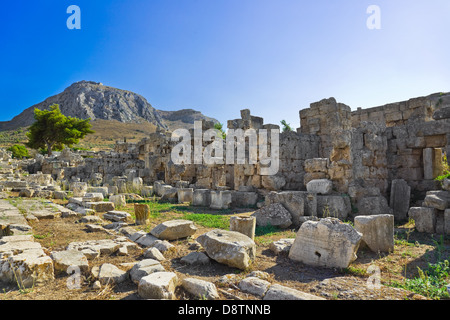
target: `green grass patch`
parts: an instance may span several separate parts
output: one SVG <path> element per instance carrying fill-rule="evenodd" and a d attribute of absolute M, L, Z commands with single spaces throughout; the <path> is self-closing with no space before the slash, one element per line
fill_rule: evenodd
<path fill-rule="evenodd" d="M 228 230 L 229 228 L 229 217 L 224 216 L 220 215 L 206 214 L 185 213 L 183 219 L 189 220 L 194 222 L 200 225 L 208 228 L 212 228 Z"/>

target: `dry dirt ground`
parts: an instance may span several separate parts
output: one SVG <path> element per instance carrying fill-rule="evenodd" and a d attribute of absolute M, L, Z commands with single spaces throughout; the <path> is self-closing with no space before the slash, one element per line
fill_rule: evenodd
<path fill-rule="evenodd" d="M 428 262 L 433 262 L 439 254 L 449 255 L 449 242 L 447 238 L 441 246 L 436 246 L 437 237 L 433 238 L 429 235 L 421 234 L 414 231 L 414 225 L 408 224 L 396 227 L 395 251 L 391 253 L 375 253 L 363 248 L 359 248 L 357 260 L 344 270 L 310 267 L 301 263 L 292 261 L 285 255 L 276 255 L 268 249 L 271 242 L 282 238 L 295 237 L 295 230 L 287 230 L 262 234 L 254 238 L 257 245 L 257 259 L 248 270 L 240 270 L 220 264 L 212 260 L 210 264 L 205 266 L 189 266 L 181 263 L 180 259 L 190 252 L 203 250 L 192 246 L 196 237 L 211 229 L 196 224 L 199 229 L 192 238 L 170 242 L 175 245 L 176 250 L 165 253 L 166 260 L 161 263 L 166 270 L 175 272 L 179 278 L 193 277 L 214 282 L 219 289 L 220 299 L 227 300 L 253 300 L 259 298 L 239 291 L 237 285 L 238 281 L 254 270 L 266 271 L 269 275 L 269 282 L 276 283 L 332 300 L 414 300 L 426 298 L 412 292 L 388 286 L 391 281 L 402 281 L 417 275 L 417 267 L 425 268 Z M 84 277 L 80 289 L 67 289 L 68 276 L 56 276 L 55 280 L 42 286 L 38 286 L 20 291 L 16 285 L 7 285 L 0 283 L 0 300 L 99 300 L 140 299 L 137 293 L 137 285 L 128 280 L 118 285 L 108 285 L 96 290 L 91 287 L 95 279 L 91 277 Z M 55 219 L 30 222 L 35 239 L 50 252 L 54 250 L 63 250 L 70 242 L 94 239 L 105 239 L 113 236 L 97 232 L 88 232 L 84 223 L 77 223 L 78 218 L 57 218 Z M 89 262 L 90 267 L 99 266 L 105 262 L 117 265 L 126 262 L 135 262 L 143 259 L 144 249 L 130 250 L 128 256 L 102 256 Z M 149 230 L 164 220 L 180 218 L 181 212 L 169 210 L 157 218 L 153 218 L 145 230 Z M 381 288 L 371 288 L 367 285 L 370 281 L 372 275 L 366 271 L 372 264 L 379 267 L 381 279 Z M 177 289 L 176 294 L 177 299 L 184 300 L 199 299 L 190 295 L 181 289 Z M 223 285 L 219 279 L 226 274 L 235 274 L 236 280 Z M 227 217 L 236 214 L 251 214 L 246 210 L 227 212 Z M 133 212 L 133 204 L 127 204 L 127 208 L 120 208 L 129 212 Z"/>

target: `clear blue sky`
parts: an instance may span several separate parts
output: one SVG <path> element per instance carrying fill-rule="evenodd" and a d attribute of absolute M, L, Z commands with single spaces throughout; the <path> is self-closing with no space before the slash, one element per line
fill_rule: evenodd
<path fill-rule="evenodd" d="M 0 99 L 1 121 L 9 120 L 26 108 L 62 91 L 75 81 L 90 80 L 140 93 L 156 108 L 166 110 L 193 108 L 222 121 L 238 118 L 240 109 L 250 108 L 253 115 L 264 117 L 266 123 L 276 123 L 285 118 L 294 128 L 299 126 L 298 111 L 321 99 L 333 97 L 355 109 L 376 106 L 442 91 L 450 91 L 450 0 L 411 1 L 397 0 L 315 0 L 128 0 L 96 1 L 76 0 L 41 0 L 37 1 L 10 1 L 3 3 L 0 9 Z M 81 30 L 70 30 L 66 28 L 67 7 L 73 4 L 81 7 Z M 366 25 L 368 6 L 375 4 L 381 8 L 381 30 L 369 30 Z"/>

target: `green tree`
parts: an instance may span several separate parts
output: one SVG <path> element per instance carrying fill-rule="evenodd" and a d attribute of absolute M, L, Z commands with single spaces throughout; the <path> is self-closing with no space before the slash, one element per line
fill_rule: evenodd
<path fill-rule="evenodd" d="M 223 124 L 221 123 L 215 123 L 214 126 L 215 129 L 219 131 L 222 136 L 223 139 L 226 139 L 226 134 L 223 128 Z"/>
<path fill-rule="evenodd" d="M 12 152 L 12 157 L 14 158 L 21 159 L 29 157 L 28 151 L 25 146 L 17 144 L 14 144 L 14 145 L 8 148 L 7 150 Z"/>
<path fill-rule="evenodd" d="M 72 147 L 73 144 L 79 143 L 79 140 L 84 138 L 88 133 L 95 133 L 91 129 L 90 118 L 83 120 L 73 117 L 63 115 L 60 110 L 58 104 L 54 104 L 47 110 L 40 110 L 35 107 L 34 114 L 35 121 L 30 127 L 26 135 L 29 140 L 25 145 L 34 149 L 46 149 L 49 156 L 52 154 L 52 150 L 62 150 L 65 146 Z"/>
<path fill-rule="evenodd" d="M 281 120 L 281 124 L 283 125 L 282 132 L 286 132 L 293 131 L 293 129 L 289 126 L 291 125 L 287 123 L 286 120 Z"/>

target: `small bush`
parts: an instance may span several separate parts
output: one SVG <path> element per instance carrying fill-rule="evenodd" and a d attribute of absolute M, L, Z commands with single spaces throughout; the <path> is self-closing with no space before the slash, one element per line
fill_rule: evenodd
<path fill-rule="evenodd" d="M 25 146 L 17 144 L 16 144 L 7 149 L 7 150 L 12 152 L 12 157 L 18 159 L 28 158 L 29 156 L 27 148 Z"/>

